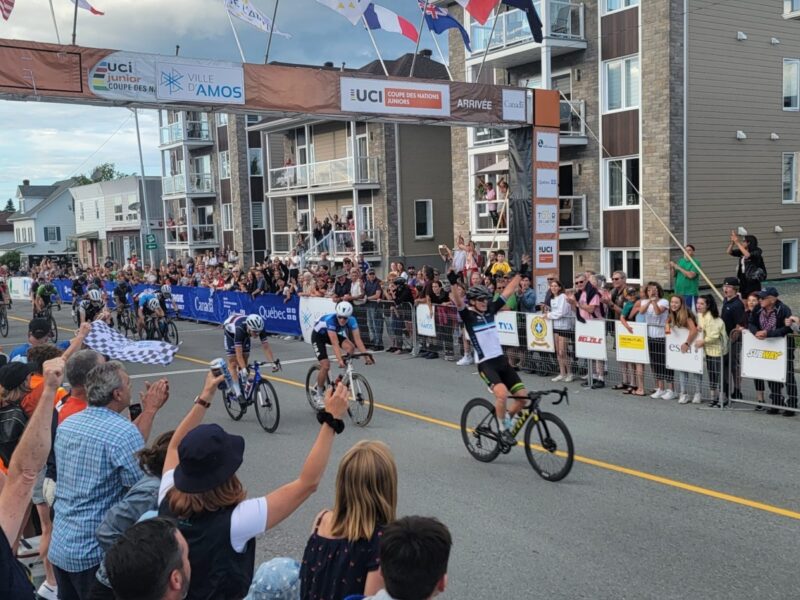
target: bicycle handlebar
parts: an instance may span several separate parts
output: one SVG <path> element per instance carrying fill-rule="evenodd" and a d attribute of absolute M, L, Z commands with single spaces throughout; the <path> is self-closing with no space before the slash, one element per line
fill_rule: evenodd
<path fill-rule="evenodd" d="M 372 353 L 366 352 L 368 353 L 358 353 L 346 354 L 342 356 L 345 361 L 357 358 L 364 357 L 372 357 Z"/>
<path fill-rule="evenodd" d="M 545 396 L 550 395 L 558 395 L 559 399 L 553 402 L 553 405 L 557 405 L 564 401 L 569 403 L 568 394 L 568 388 L 564 387 L 565 388 L 537 391 L 529 391 L 527 396 L 520 396 L 514 395 L 510 397 L 521 400 L 524 399 L 529 399 L 535 402 Z"/>

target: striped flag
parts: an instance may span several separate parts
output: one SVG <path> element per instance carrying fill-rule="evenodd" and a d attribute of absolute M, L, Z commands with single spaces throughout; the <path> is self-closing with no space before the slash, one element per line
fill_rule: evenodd
<path fill-rule="evenodd" d="M 398 15 L 392 11 L 381 6 L 370 3 L 363 14 L 367 24 L 370 29 L 379 29 L 403 35 L 416 43 L 419 35 L 414 25 L 406 19 Z"/>
<path fill-rule="evenodd" d="M 104 15 L 104 12 L 102 12 L 93 7 L 87 0 L 71 0 L 73 4 L 77 4 L 78 7 L 89 11 L 93 14 L 100 16 Z"/>
<path fill-rule="evenodd" d="M 12 11 L 14 7 L 15 0 L 0 0 L 0 12 L 4 20 L 8 20 Z"/>

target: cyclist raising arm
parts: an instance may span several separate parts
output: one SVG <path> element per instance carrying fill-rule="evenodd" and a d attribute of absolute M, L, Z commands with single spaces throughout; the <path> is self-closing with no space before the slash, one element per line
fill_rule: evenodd
<path fill-rule="evenodd" d="M 231 374 L 238 372 L 240 377 L 233 377 L 234 391 L 241 401 L 243 395 L 239 383 L 239 379 L 246 381 L 248 376 L 247 368 L 250 349 L 250 343 L 251 337 L 259 336 L 264 353 L 268 361 L 273 363 L 273 373 L 281 369 L 279 360 L 275 358 L 267 340 L 268 335 L 265 329 L 264 319 L 259 314 L 241 315 L 233 314 L 227 318 L 223 325 L 228 366 Z"/>
<path fill-rule="evenodd" d="M 525 387 L 518 374 L 509 364 L 503 352 L 495 322 L 495 314 L 505 306 L 507 299 L 515 293 L 521 278 L 517 273 L 505 287 L 501 296 L 492 301 L 493 293 L 484 286 L 471 286 L 465 295 L 470 307 L 465 303 L 463 291 L 455 284 L 451 291 L 451 297 L 467 330 L 474 352 L 479 374 L 495 397 L 495 410 L 501 437 L 506 444 L 515 445 L 515 439 L 508 430 L 511 424 L 511 418 L 527 404 Z M 510 392 L 516 399 L 510 411 L 510 417 L 506 421 L 507 400 Z"/>
<path fill-rule="evenodd" d="M 324 406 L 322 399 L 330 368 L 330 361 L 328 357 L 326 345 L 330 344 L 333 348 L 339 367 L 344 369 L 346 365 L 343 358 L 342 349 L 348 354 L 352 354 L 356 347 L 361 353 L 368 354 L 361 338 L 356 319 L 352 316 L 354 308 L 350 302 L 342 301 L 336 305 L 335 313 L 322 316 L 314 326 L 311 338 L 311 342 L 320 366 L 316 386 L 313 392 L 314 401 L 317 408 L 322 410 Z M 375 363 L 372 355 L 366 355 L 365 360 L 366 364 L 371 365 Z M 348 339 L 347 332 L 351 333 L 353 340 Z"/>

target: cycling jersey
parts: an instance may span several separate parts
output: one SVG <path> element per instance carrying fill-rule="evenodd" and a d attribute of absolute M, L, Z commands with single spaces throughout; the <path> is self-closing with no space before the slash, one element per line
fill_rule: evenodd
<path fill-rule="evenodd" d="M 246 316 L 240 315 L 232 315 L 227 318 L 223 324 L 223 328 L 225 333 L 225 346 L 227 355 L 234 355 L 236 347 L 240 347 L 245 354 L 249 353 L 251 336 L 246 326 Z M 259 332 L 259 338 L 262 343 L 267 340 L 268 334 L 263 330 Z"/>
<path fill-rule="evenodd" d="M 356 320 L 353 316 L 348 317 L 347 321 L 344 325 L 340 324 L 336 314 L 332 313 L 321 317 L 314 326 L 313 331 L 320 334 L 324 335 L 331 331 L 332 331 L 340 337 L 347 337 L 347 332 L 358 330 L 358 324 Z"/>
<path fill-rule="evenodd" d="M 154 299 L 158 299 L 154 293 L 150 292 L 151 293 L 145 293 L 141 294 L 138 298 L 138 307 L 144 310 L 146 315 L 152 312 L 147 305 L 150 300 Z"/>
<path fill-rule="evenodd" d="M 72 281 L 72 291 L 74 296 L 77 297 L 82 296 L 84 292 L 84 284 L 77 279 Z"/>
<path fill-rule="evenodd" d="M 159 290 L 154 293 L 159 302 L 162 310 L 166 315 L 167 309 L 167 300 L 171 299 L 171 294 L 165 294 Z"/>
<path fill-rule="evenodd" d="M 42 299 L 44 305 L 48 307 L 51 303 L 51 297 L 57 293 L 56 288 L 52 284 L 48 283 L 40 285 L 36 291 L 36 296 Z"/>
<path fill-rule="evenodd" d="M 88 300 L 82 300 L 79 305 L 79 309 L 84 312 L 83 313 L 85 317 L 85 322 L 93 322 L 102 311 L 103 309 L 103 305 L 95 305 Z"/>
<path fill-rule="evenodd" d="M 466 328 L 475 353 L 476 363 L 480 363 L 499 356 L 503 356 L 503 352 L 495 322 L 495 314 L 505 306 L 505 299 L 501 296 L 488 304 L 486 312 L 481 314 L 465 307 L 458 312 Z"/>
<path fill-rule="evenodd" d="M 127 304 L 127 295 L 131 290 L 130 284 L 126 283 L 119 283 L 115 288 L 113 293 L 114 297 L 118 300 L 118 303 Z"/>

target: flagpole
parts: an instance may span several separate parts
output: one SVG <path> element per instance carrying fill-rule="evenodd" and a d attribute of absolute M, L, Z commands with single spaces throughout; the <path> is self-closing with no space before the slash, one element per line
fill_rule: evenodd
<path fill-rule="evenodd" d="M 239 40 L 238 35 L 235 29 L 230 13 L 226 8 L 226 12 L 237 46 L 243 63 L 247 63 Z"/>
<path fill-rule="evenodd" d="M 74 3 L 73 32 L 72 30 L 72 46 L 76 45 L 76 30 L 77 26 L 78 8 L 78 0 L 72 0 Z"/>
<path fill-rule="evenodd" d="M 421 34 L 425 19 L 425 14 L 428 6 L 429 0 L 425 0 L 425 5 L 421 12 L 421 16 L 420 23 L 418 29 L 418 38 L 416 44 L 414 55 L 412 59 L 412 63 L 409 76 L 411 78 L 413 78 L 414 70 L 420 43 L 421 39 Z"/>
<path fill-rule="evenodd" d="M 52 0 L 49 0 L 49 3 L 51 11 L 51 15 L 52 17 L 58 44 L 61 45 L 60 35 L 59 32 L 53 6 Z"/>
<path fill-rule="evenodd" d="M 373 35 L 363 14 L 362 15 L 362 21 L 366 29 L 375 49 L 384 72 L 388 78 L 389 75 L 387 68 L 383 59 L 376 43 Z"/>
<path fill-rule="evenodd" d="M 448 65 L 448 61 L 446 60 L 444 55 L 438 42 L 436 34 L 431 30 L 429 28 L 429 33 L 430 33 L 434 43 L 444 66 L 448 74 L 450 80 L 453 81 L 453 77 Z"/>
<path fill-rule="evenodd" d="M 484 65 L 486 59 L 490 48 L 491 47 L 491 43 L 499 15 L 499 7 L 495 9 L 494 21 L 493 24 L 488 41 L 487 42 L 487 46 L 483 56 L 475 82 L 479 82 L 480 78 Z"/>
<path fill-rule="evenodd" d="M 266 50 L 265 59 L 264 64 L 267 64 L 269 56 L 273 34 L 275 27 L 275 23 L 279 1 L 280 0 L 276 0 L 276 1 L 273 13 L 272 21 L 268 38 L 268 42 Z"/>

